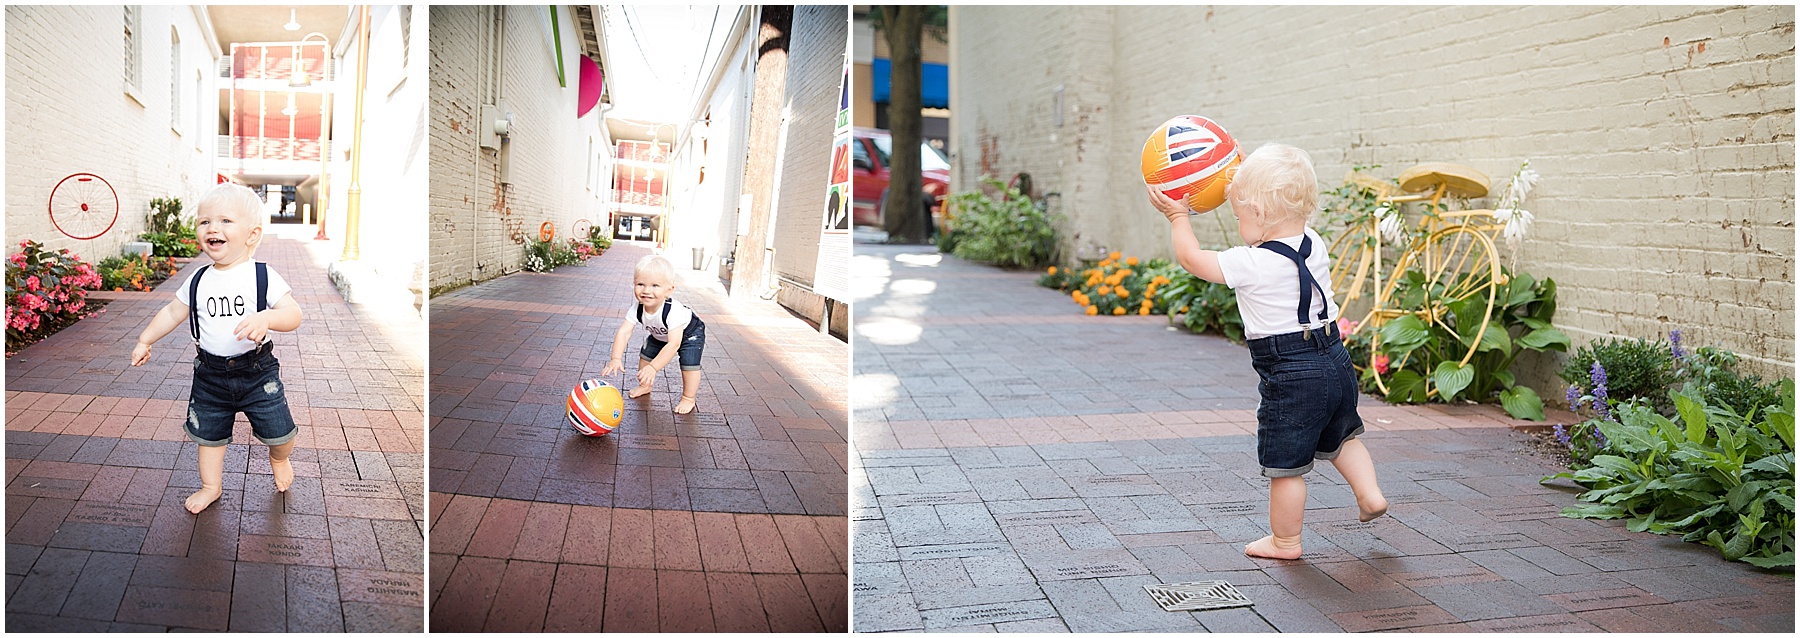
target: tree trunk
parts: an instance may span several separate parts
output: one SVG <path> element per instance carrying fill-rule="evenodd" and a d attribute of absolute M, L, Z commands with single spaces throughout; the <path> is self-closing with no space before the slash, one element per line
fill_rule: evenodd
<path fill-rule="evenodd" d="M 920 152 L 921 107 L 922 95 L 920 39 L 925 17 L 925 7 L 915 5 L 883 6 L 884 31 L 891 57 L 891 95 L 888 107 L 892 154 L 890 160 L 890 180 L 885 202 L 884 227 L 891 243 L 923 243 L 928 241 L 928 215 L 922 199 L 922 158 Z"/>
<path fill-rule="evenodd" d="M 757 38 L 758 56 L 755 68 L 744 176 L 744 192 L 752 196 L 749 229 L 737 238 L 729 293 L 734 297 L 760 296 L 766 292 L 767 273 L 771 267 L 765 247 L 771 230 L 769 222 L 774 189 L 776 158 L 785 92 L 786 72 L 792 16 L 792 6 L 763 5 L 760 11 L 760 28 Z"/>

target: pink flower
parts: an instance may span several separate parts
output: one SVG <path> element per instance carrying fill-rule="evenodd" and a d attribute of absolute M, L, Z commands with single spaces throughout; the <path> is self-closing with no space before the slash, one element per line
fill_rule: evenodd
<path fill-rule="evenodd" d="M 1388 356 L 1384 354 L 1376 354 L 1372 359 L 1372 364 L 1375 368 L 1377 374 L 1383 374 L 1387 373 L 1390 360 Z"/>
<path fill-rule="evenodd" d="M 26 285 L 27 289 L 34 292 L 40 290 L 41 286 L 39 278 L 33 275 L 26 278 Z"/>

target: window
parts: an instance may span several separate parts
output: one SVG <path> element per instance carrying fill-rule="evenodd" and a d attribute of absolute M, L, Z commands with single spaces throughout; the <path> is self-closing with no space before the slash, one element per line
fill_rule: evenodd
<path fill-rule="evenodd" d="M 181 43 L 178 30 L 171 26 L 170 57 L 170 80 L 169 89 L 170 111 L 170 126 L 180 135 L 182 127 L 182 106 L 183 98 L 181 88 L 181 80 L 182 58 Z"/>
<path fill-rule="evenodd" d="M 134 94 L 139 91 L 141 74 L 141 51 L 138 37 L 142 11 L 142 6 L 126 5 L 124 9 L 124 72 L 125 88 L 128 93 Z"/>

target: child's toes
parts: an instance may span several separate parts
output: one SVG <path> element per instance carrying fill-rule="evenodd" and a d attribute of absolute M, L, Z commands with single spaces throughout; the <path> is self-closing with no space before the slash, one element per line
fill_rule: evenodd
<path fill-rule="evenodd" d="M 696 407 L 696 402 L 694 398 L 683 396 L 673 409 L 674 414 L 688 414 L 694 411 Z"/>
<path fill-rule="evenodd" d="M 634 399 L 642 397 L 650 393 L 652 389 L 648 386 L 638 386 L 628 392 L 627 397 Z"/>
<path fill-rule="evenodd" d="M 198 514 L 220 498 L 221 490 L 214 488 L 202 488 L 202 489 L 190 495 L 185 502 L 185 507 L 191 514 Z"/>
<path fill-rule="evenodd" d="M 291 462 L 285 460 L 279 461 L 271 460 L 271 467 L 274 479 L 278 492 L 286 492 L 291 485 L 294 479 L 294 473 Z"/>

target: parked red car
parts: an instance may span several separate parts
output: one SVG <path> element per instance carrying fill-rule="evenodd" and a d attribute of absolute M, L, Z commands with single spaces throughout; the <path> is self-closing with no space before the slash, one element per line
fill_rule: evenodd
<path fill-rule="evenodd" d="M 889 167 L 892 142 L 887 130 L 857 127 L 853 129 L 853 224 L 881 227 L 885 216 L 883 209 L 890 180 Z M 946 159 L 927 143 L 921 142 L 921 150 L 924 205 L 932 212 L 934 228 L 941 219 L 942 199 L 947 193 L 950 167 Z"/>

